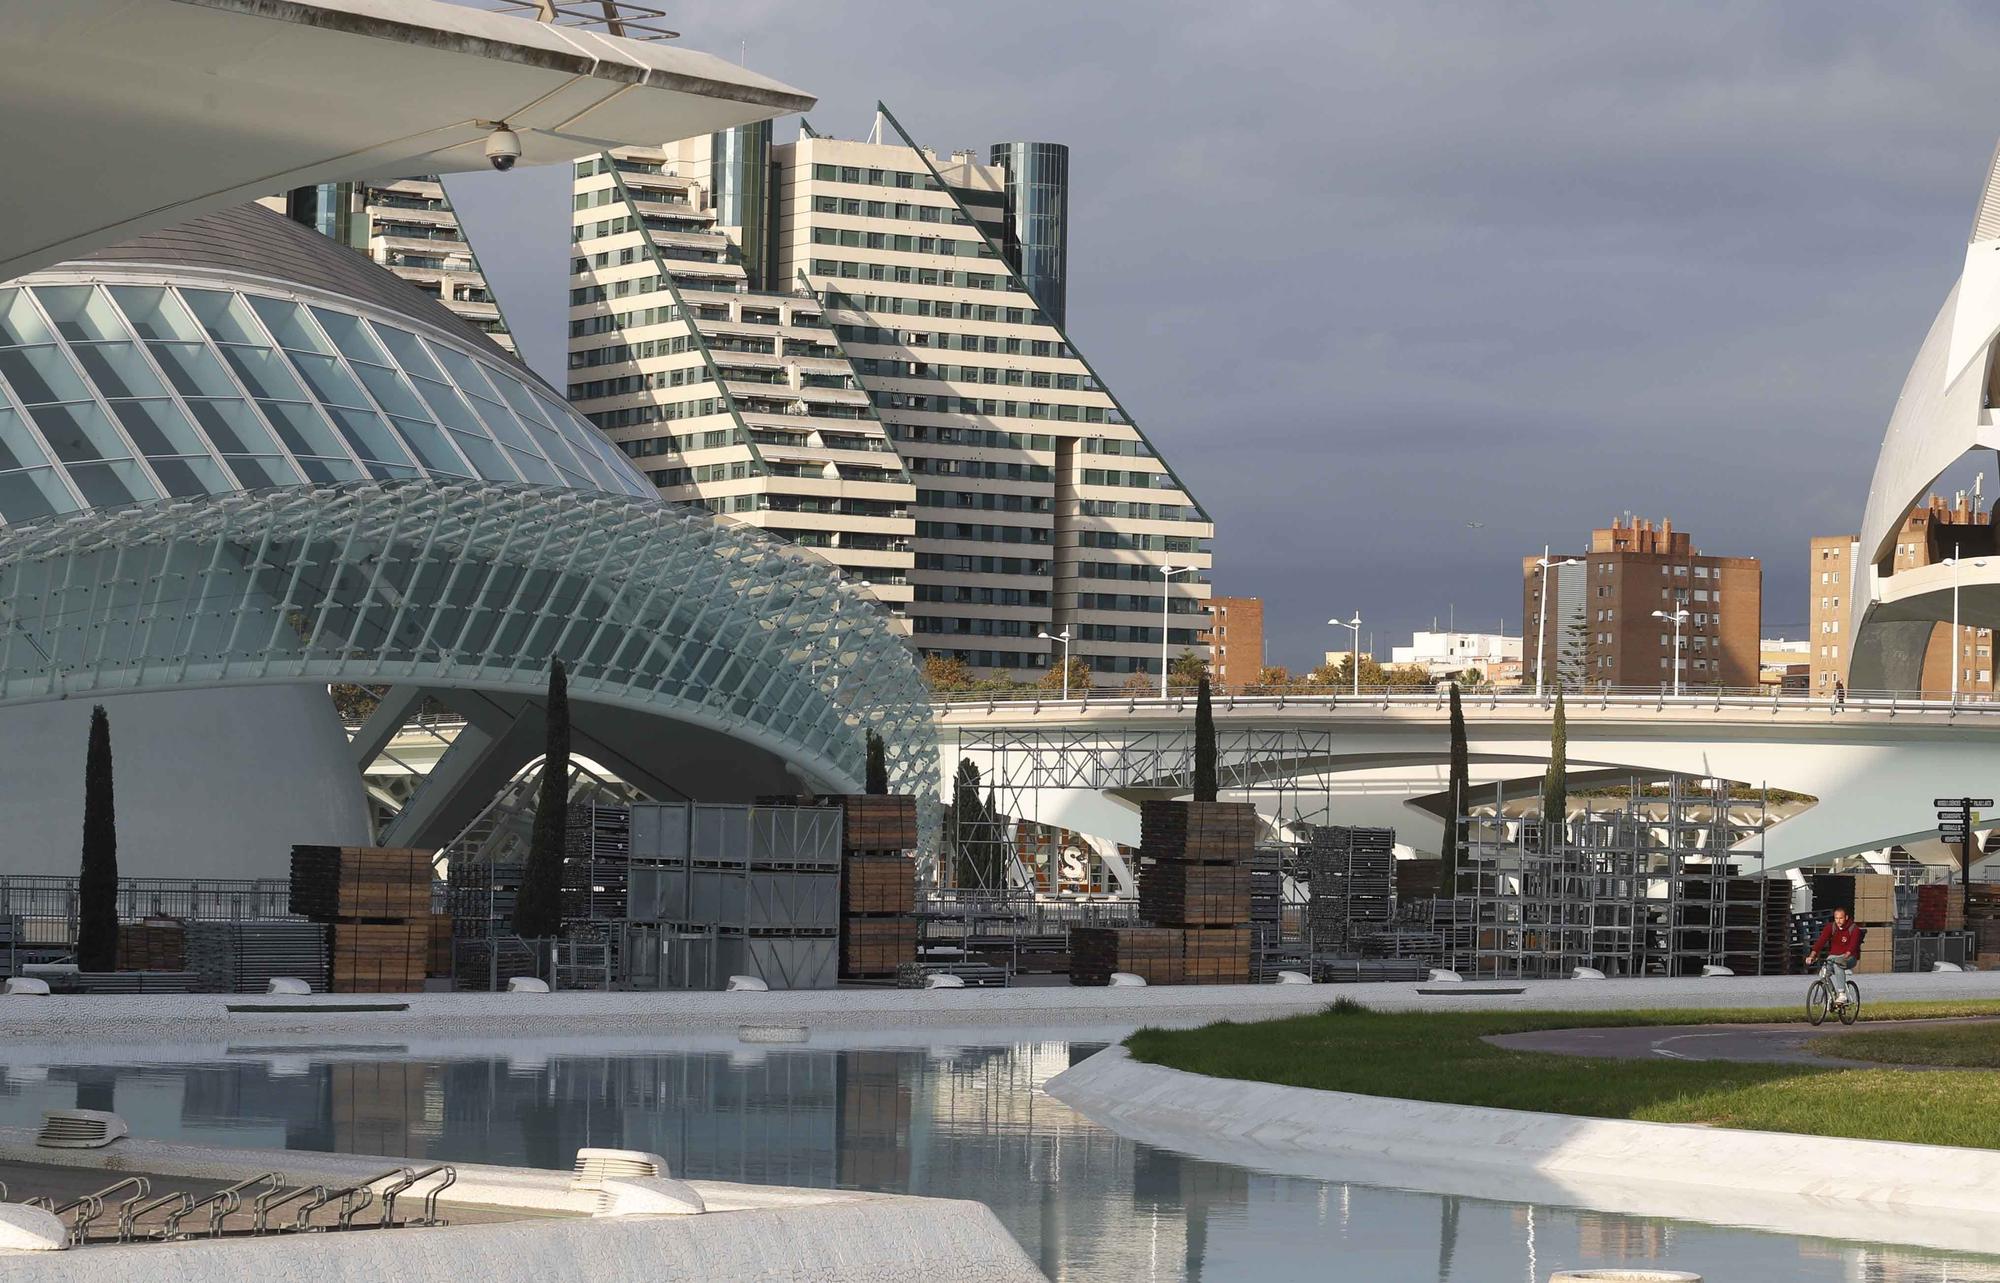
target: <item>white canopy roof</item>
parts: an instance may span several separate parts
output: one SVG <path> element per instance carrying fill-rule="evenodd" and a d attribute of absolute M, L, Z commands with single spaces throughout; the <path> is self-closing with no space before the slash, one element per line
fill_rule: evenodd
<path fill-rule="evenodd" d="M 564 162 L 595 149 L 696 135 L 809 108 L 813 97 L 714 57 L 663 43 L 644 43 L 427 0 L 0 0 L 0 175 L 0 280 L 81 255 L 98 246 L 248 199 L 315 182 L 480 170 L 491 122 L 504 121 L 522 137 L 522 164 Z"/>

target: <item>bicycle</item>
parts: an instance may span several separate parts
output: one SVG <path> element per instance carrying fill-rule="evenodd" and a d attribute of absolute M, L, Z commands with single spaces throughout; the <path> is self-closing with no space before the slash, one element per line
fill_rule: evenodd
<path fill-rule="evenodd" d="M 1819 972 L 1808 991 L 1806 1003 L 1808 1023 L 1816 1027 L 1822 1024 L 1831 1009 L 1843 1025 L 1852 1026 L 1858 1018 L 1862 1006 L 1858 985 L 1850 978 L 1846 983 L 1847 1003 L 1836 1008 L 1832 1002 L 1833 993 L 1832 966 L 1830 959 L 1823 959 L 1819 966 Z"/>

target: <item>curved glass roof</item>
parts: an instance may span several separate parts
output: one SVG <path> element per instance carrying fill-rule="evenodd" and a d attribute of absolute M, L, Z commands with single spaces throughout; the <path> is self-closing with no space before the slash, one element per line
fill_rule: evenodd
<path fill-rule="evenodd" d="M 508 365 L 430 329 L 325 296 L 219 278 L 213 283 L 56 271 L 0 288 L 0 521 L 15 524 L 82 509 L 291 485 L 407 479 L 523 483 L 651 498 L 657 493 L 616 450 L 558 398 Z"/>

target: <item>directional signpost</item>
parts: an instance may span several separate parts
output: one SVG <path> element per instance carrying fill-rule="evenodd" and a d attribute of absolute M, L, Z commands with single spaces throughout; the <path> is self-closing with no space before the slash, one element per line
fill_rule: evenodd
<path fill-rule="evenodd" d="M 1935 798 L 1939 837 L 1946 844 L 1959 846 L 1962 897 L 1968 910 L 1970 873 L 1973 860 L 1972 831 L 1980 810 L 1994 806 L 1993 798 Z"/>

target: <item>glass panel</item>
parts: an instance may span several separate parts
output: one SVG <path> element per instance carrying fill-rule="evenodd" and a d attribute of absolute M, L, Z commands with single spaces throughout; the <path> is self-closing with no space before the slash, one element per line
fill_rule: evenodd
<path fill-rule="evenodd" d="M 556 470 L 539 454 L 509 449 L 508 456 L 526 480 L 533 483 L 549 485 L 564 484 Z"/>
<path fill-rule="evenodd" d="M 418 479 L 422 474 L 414 466 L 394 465 L 371 461 L 364 464 L 369 476 L 379 480 Z"/>
<path fill-rule="evenodd" d="M 47 464 L 47 455 L 19 412 L 0 407 L 0 471 Z"/>
<path fill-rule="evenodd" d="M 363 460 L 408 466 L 412 462 L 400 441 L 376 412 L 333 407 L 329 412 L 343 436 Z"/>
<path fill-rule="evenodd" d="M 141 454 L 179 455 L 205 453 L 205 448 L 200 435 L 171 400 L 121 401 L 112 408 Z"/>
<path fill-rule="evenodd" d="M 183 497 L 225 493 L 236 488 L 232 480 L 225 477 L 221 469 L 212 459 L 203 458 L 149 458 L 148 463 L 170 496 Z"/>
<path fill-rule="evenodd" d="M 135 462 L 121 462 L 84 464 L 68 468 L 69 475 L 90 507 L 112 506 L 157 498 L 157 492 Z"/>
<path fill-rule="evenodd" d="M 164 287 L 110 286 L 110 291 L 140 336 L 146 339 L 179 340 L 199 340 L 201 333 L 178 299 Z"/>
<path fill-rule="evenodd" d="M 32 411 L 36 424 L 59 459 L 66 462 L 130 458 L 130 449 L 118 435 L 102 408 L 92 402 L 78 404 L 40 407 Z"/>
<path fill-rule="evenodd" d="M 239 453 L 274 453 L 278 449 L 267 429 L 244 401 L 223 399 L 190 401 L 188 405 L 201 429 L 218 452 L 226 454 Z"/>
<path fill-rule="evenodd" d="M 333 430 L 319 410 L 310 404 L 259 400 L 258 405 L 285 445 L 295 455 L 345 458 L 346 453 Z"/>
<path fill-rule="evenodd" d="M 314 306 L 310 310 L 341 352 L 353 360 L 381 365 L 390 365 L 389 359 L 359 317 Z"/>
<path fill-rule="evenodd" d="M 298 474 L 284 458 L 277 456 L 240 456 L 225 456 L 224 461 L 242 489 L 251 490 L 299 484 Z"/>
<path fill-rule="evenodd" d="M 452 440 L 468 458 L 480 477 L 490 480 L 512 482 L 521 479 L 507 461 L 508 454 L 483 434 L 453 433 Z"/>
<path fill-rule="evenodd" d="M 405 371 L 422 378 L 445 381 L 445 376 L 414 334 L 379 322 L 373 322 L 373 328 L 379 339 L 389 347 L 397 362 Z"/>
<path fill-rule="evenodd" d="M 130 337 L 129 331 L 107 299 L 91 286 L 43 286 L 34 291 L 62 337 L 75 341 L 106 340 L 123 340 Z"/>
<path fill-rule="evenodd" d="M 265 323 L 279 344 L 288 349 L 325 353 L 330 350 L 324 341 L 308 324 L 302 309 L 290 302 L 264 297 L 251 296 L 251 307 Z"/>
<path fill-rule="evenodd" d="M 392 416 L 392 421 L 424 466 L 431 471 L 456 476 L 474 476 L 466 463 L 454 453 L 444 431 L 426 420 L 417 420 Z"/>
<path fill-rule="evenodd" d="M 237 395 L 237 388 L 212 352 L 202 343 L 151 343 L 149 349 L 175 388 L 184 396 L 208 396 L 231 397 Z"/>
<path fill-rule="evenodd" d="M 44 343 L 52 341 L 53 335 L 34 307 L 25 290 L 0 290 L 0 345 Z"/>
<path fill-rule="evenodd" d="M 438 344 L 428 344 L 429 348 L 449 372 L 451 379 L 463 390 L 473 396 L 496 402 L 500 399 L 494 392 L 479 365 L 454 349 Z"/>
<path fill-rule="evenodd" d="M 357 465 L 346 459 L 302 457 L 294 460 L 309 482 L 316 484 L 327 484 L 357 479 L 361 474 Z"/>
<path fill-rule="evenodd" d="M 523 421 L 538 429 L 549 430 L 550 425 L 546 421 L 545 412 L 529 391 L 516 380 L 497 372 L 492 375 L 491 382 Z"/>
<path fill-rule="evenodd" d="M 325 404 L 370 409 L 370 404 L 356 381 L 335 358 L 293 352 L 288 354 L 315 396 Z"/>
<path fill-rule="evenodd" d="M 540 453 L 539 445 L 526 427 L 504 406 L 489 400 L 475 399 L 470 402 L 476 409 L 488 426 L 492 435 L 503 443 L 525 451 Z"/>
<path fill-rule="evenodd" d="M 85 373 L 105 398 L 164 396 L 167 391 L 135 343 L 117 342 L 96 344 L 74 344 L 71 349 Z"/>
<path fill-rule="evenodd" d="M 460 394 L 448 384 L 417 378 L 412 383 L 427 403 L 434 417 L 446 426 L 461 432 L 488 436 L 487 429 Z"/>
<path fill-rule="evenodd" d="M 41 468 L 28 471 L 0 474 L 0 516 L 13 525 L 47 516 L 75 511 L 80 506 L 53 469 Z"/>
<path fill-rule="evenodd" d="M 264 344 L 266 340 L 241 297 L 228 292 L 183 288 L 180 292 L 211 338 L 223 343 Z"/>
<path fill-rule="evenodd" d="M 393 416 L 404 416 L 428 419 L 428 414 L 423 405 L 394 371 L 383 367 L 363 363 L 355 365 L 355 370 L 381 408 Z"/>
<path fill-rule="evenodd" d="M 222 346 L 224 358 L 253 397 L 295 401 L 306 399 L 304 392 L 288 365 L 274 348 L 260 347 L 232 346 Z"/>
<path fill-rule="evenodd" d="M 58 349 L 51 345 L 31 348 L 0 349 L 0 380 L 4 380 L 23 404 L 32 404 L 89 399 L 87 387 Z"/>

